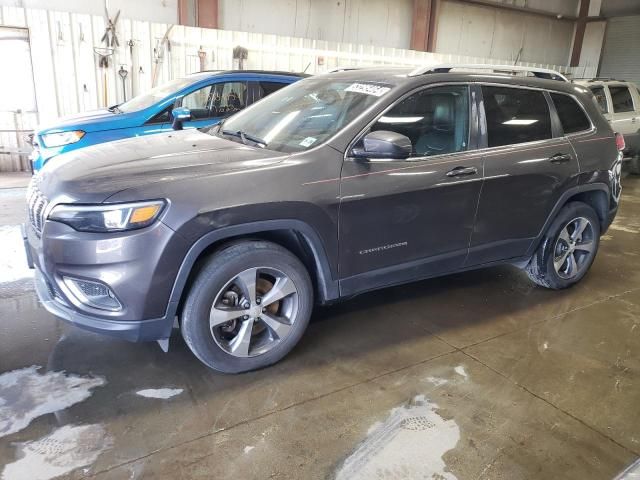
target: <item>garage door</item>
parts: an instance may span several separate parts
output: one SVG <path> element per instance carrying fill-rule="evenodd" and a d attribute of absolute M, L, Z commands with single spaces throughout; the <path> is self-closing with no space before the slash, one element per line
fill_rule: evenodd
<path fill-rule="evenodd" d="M 632 16 L 628 17 L 616 17 L 609 19 L 606 31 L 599 76 L 631 81 L 640 84 L 640 67 L 639 54 L 637 46 L 640 45 L 640 16 Z"/>

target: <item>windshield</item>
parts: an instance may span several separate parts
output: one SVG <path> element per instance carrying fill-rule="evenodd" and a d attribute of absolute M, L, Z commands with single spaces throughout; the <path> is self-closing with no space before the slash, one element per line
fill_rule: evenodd
<path fill-rule="evenodd" d="M 391 89 L 392 85 L 371 82 L 331 81 L 324 78 L 310 78 L 295 83 L 272 94 L 225 121 L 220 129 L 216 129 L 216 133 L 221 136 L 226 136 L 236 141 L 248 140 L 268 149 L 288 153 L 303 151 L 316 146 L 328 139 L 348 124 L 361 113 L 376 102 Z"/>
<path fill-rule="evenodd" d="M 179 78 L 160 85 L 117 106 L 117 109 L 122 112 L 130 112 L 142 110 L 151 106 L 170 95 L 186 87 L 194 82 L 194 78 Z"/>

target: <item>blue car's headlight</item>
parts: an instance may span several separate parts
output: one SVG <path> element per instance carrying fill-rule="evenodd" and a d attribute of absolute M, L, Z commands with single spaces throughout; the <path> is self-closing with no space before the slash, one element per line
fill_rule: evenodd
<path fill-rule="evenodd" d="M 70 144 L 75 143 L 82 139 L 85 134 L 85 132 L 81 130 L 72 131 L 47 134 L 41 136 L 43 142 L 45 147 L 56 147 Z"/>
<path fill-rule="evenodd" d="M 162 200 L 120 204 L 86 205 L 61 204 L 54 207 L 48 217 L 49 220 L 64 223 L 79 231 L 99 233 L 128 231 L 143 228 L 150 225 L 158 218 L 166 203 Z"/>

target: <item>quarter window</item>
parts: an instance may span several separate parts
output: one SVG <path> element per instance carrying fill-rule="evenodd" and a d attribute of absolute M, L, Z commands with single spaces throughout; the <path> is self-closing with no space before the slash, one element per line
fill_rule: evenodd
<path fill-rule="evenodd" d="M 543 92 L 533 90 L 486 86 L 482 87 L 487 125 L 488 146 L 492 147 L 543 140 L 552 138 L 552 132 L 549 108 Z"/>
<path fill-rule="evenodd" d="M 626 86 L 610 86 L 609 89 L 612 100 L 613 110 L 616 113 L 630 112 L 634 111 L 633 101 L 632 98 L 631 93 Z"/>
<path fill-rule="evenodd" d="M 469 133 L 468 123 L 469 109 L 469 95 L 467 86 L 445 86 L 425 89 L 408 97 L 383 115 L 372 128 L 372 131 L 380 130 L 393 131 L 406 136 L 410 139 L 412 144 L 413 156 L 425 156 L 459 152 L 467 149 Z"/>
<path fill-rule="evenodd" d="M 572 97 L 563 94 L 551 93 L 551 96 L 565 134 L 569 134 L 589 130 L 591 127 L 591 123 L 582 109 Z"/>
<path fill-rule="evenodd" d="M 608 108 L 606 96 L 604 89 L 604 87 L 591 87 L 591 90 L 594 95 L 597 104 L 603 113 L 608 113 Z"/>

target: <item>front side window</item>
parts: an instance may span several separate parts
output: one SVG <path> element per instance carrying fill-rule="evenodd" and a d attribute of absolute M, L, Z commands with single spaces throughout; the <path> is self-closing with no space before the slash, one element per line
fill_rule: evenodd
<path fill-rule="evenodd" d="M 603 113 L 608 113 L 608 108 L 606 96 L 604 89 L 604 87 L 592 87 L 590 88 L 594 96 L 598 106 Z"/>
<path fill-rule="evenodd" d="M 488 146 L 492 147 L 543 140 L 552 138 L 552 132 L 549 108 L 544 94 L 540 91 L 515 88 L 484 86 L 482 88 L 487 126 Z"/>
<path fill-rule="evenodd" d="M 375 82 L 359 82 L 312 77 L 297 82 L 268 96 L 259 102 L 253 104 L 223 123 L 220 128 L 215 129 L 210 132 L 235 141 L 250 141 L 267 149 L 288 153 L 303 151 L 315 147 L 331 137 L 347 125 L 359 115 L 386 96 L 394 85 Z"/>
<path fill-rule="evenodd" d="M 208 86 L 198 89 L 184 96 L 181 101 L 181 106 L 190 109 L 193 120 L 203 119 L 211 117 L 211 114 L 212 86 L 208 84 Z"/>
<path fill-rule="evenodd" d="M 632 97 L 628 87 L 624 86 L 609 86 L 609 89 L 612 100 L 613 112 L 618 113 L 630 112 L 634 111 L 634 107 Z"/>
<path fill-rule="evenodd" d="M 393 131 L 406 136 L 412 141 L 412 156 L 426 156 L 459 152 L 467 149 L 469 134 L 469 96 L 468 87 L 462 85 L 427 88 L 409 96 L 381 116 L 371 129 L 373 131 L 380 130 Z"/>
<path fill-rule="evenodd" d="M 569 134 L 589 130 L 591 127 L 591 123 L 582 109 L 572 97 L 563 94 L 551 93 L 552 99 L 565 134 Z"/>

